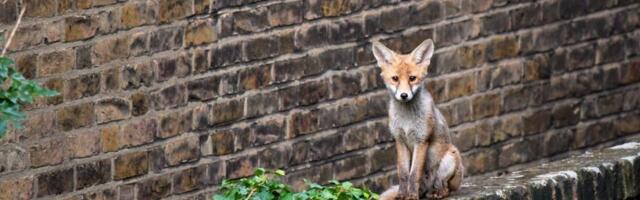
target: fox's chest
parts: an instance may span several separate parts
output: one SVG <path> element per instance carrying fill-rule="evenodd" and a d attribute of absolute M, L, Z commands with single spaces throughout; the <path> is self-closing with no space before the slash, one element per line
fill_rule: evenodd
<path fill-rule="evenodd" d="M 391 134 L 393 135 L 396 140 L 401 140 L 406 144 L 411 146 L 427 139 L 427 125 L 425 122 L 425 120 L 418 117 L 412 116 L 403 116 L 402 114 L 390 115 L 390 121 L 389 125 Z"/>

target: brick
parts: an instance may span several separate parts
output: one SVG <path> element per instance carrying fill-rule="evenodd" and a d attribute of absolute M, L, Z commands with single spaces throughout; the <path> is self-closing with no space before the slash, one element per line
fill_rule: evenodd
<path fill-rule="evenodd" d="M 472 74 L 468 74 L 460 76 L 459 76 L 447 79 L 447 86 L 449 89 L 447 94 L 447 98 L 452 99 L 459 97 L 468 96 L 472 94 L 476 91 L 477 86 L 477 82 L 476 77 Z"/>
<path fill-rule="evenodd" d="M 529 81 L 544 79 L 545 79 L 549 78 L 551 71 L 551 67 L 549 57 L 547 54 L 537 54 L 531 58 L 526 60 L 523 65 L 524 65 L 524 80 Z"/>
<path fill-rule="evenodd" d="M 305 13 L 304 14 L 304 18 L 309 20 L 310 19 L 316 19 L 322 17 L 330 17 L 343 15 L 348 14 L 354 12 L 358 10 L 362 7 L 362 2 L 358 1 L 353 1 L 335 0 L 327 1 L 311 0 L 309 1 L 305 1 L 304 8 Z"/>
<path fill-rule="evenodd" d="M 512 111 L 521 110 L 527 107 L 533 95 L 535 95 L 536 94 L 531 91 L 527 89 L 529 88 L 519 87 L 520 88 L 508 89 L 510 90 L 505 90 L 503 94 L 503 106 L 502 111 L 504 112 L 508 112 Z"/>
<path fill-rule="evenodd" d="M 152 103 L 150 98 L 149 95 L 143 92 L 139 92 L 131 95 L 130 99 L 131 105 L 131 114 L 134 116 L 140 116 L 145 114 L 150 110 L 152 109 Z"/>
<path fill-rule="evenodd" d="M 331 77 L 331 98 L 335 99 L 358 94 L 362 91 L 361 85 L 362 75 L 357 73 L 353 74 L 341 74 L 335 75 Z M 329 92 L 325 89 L 324 91 L 320 90 L 310 90 L 312 91 L 301 89 L 303 90 L 298 91 L 303 94 L 303 97 L 305 93 L 310 93 L 313 95 L 322 97 L 322 96 L 327 94 L 322 94 L 322 92 Z"/>
<path fill-rule="evenodd" d="M 278 42 L 275 38 L 269 37 L 262 37 L 260 38 L 250 39 L 243 41 L 243 46 L 245 54 L 247 60 L 258 60 L 275 56 L 278 52 Z"/>
<path fill-rule="evenodd" d="M 187 87 L 183 84 L 176 84 L 178 85 L 169 86 L 164 88 L 157 92 L 153 93 L 154 103 L 154 107 L 157 110 L 161 110 L 167 108 L 173 108 L 185 106 L 187 103 Z"/>
<path fill-rule="evenodd" d="M 267 15 L 268 13 L 265 7 L 255 9 L 233 13 L 232 18 L 232 24 L 233 32 L 237 34 L 244 34 L 263 31 L 269 28 L 269 24 Z M 223 32 L 227 32 L 223 25 Z"/>
<path fill-rule="evenodd" d="M 99 101 L 95 106 L 95 110 L 97 123 L 106 123 L 119 120 L 127 119 L 130 115 L 131 108 L 130 102 L 124 99 L 116 98 L 111 98 L 105 99 Z"/>
<path fill-rule="evenodd" d="M 38 56 L 38 60 L 39 64 L 37 68 L 37 73 L 39 77 L 43 77 L 55 74 L 62 73 L 69 71 L 75 66 L 75 52 L 71 49 L 65 49 L 46 53 L 43 53 Z"/>
<path fill-rule="evenodd" d="M 100 85 L 101 81 L 99 73 L 93 73 L 91 74 L 87 74 L 83 75 L 70 79 L 66 81 L 67 89 L 64 94 L 64 100 L 74 100 L 83 98 L 93 96 L 99 93 L 100 89 Z"/>
<path fill-rule="evenodd" d="M 146 179 L 137 184 L 138 186 L 138 196 L 142 199 L 148 200 L 157 199 L 161 198 L 166 197 L 171 194 L 171 180 L 169 176 L 162 175 L 152 178 Z"/>
<path fill-rule="evenodd" d="M 210 137 L 212 148 L 212 153 L 217 156 L 229 154 L 233 152 L 235 147 L 234 142 L 233 130 L 220 130 L 222 131 L 217 131 L 211 134 Z"/>
<path fill-rule="evenodd" d="M 150 4 L 146 2 L 128 2 L 120 8 L 121 15 L 120 18 L 120 22 L 124 27 L 128 28 L 132 28 L 140 26 L 147 24 L 151 24 L 155 22 L 156 16 L 157 13 L 152 9 Z"/>
<path fill-rule="evenodd" d="M 81 40 L 85 40 L 94 37 L 97 33 L 98 29 L 98 25 L 96 21 L 90 16 L 73 16 L 65 18 L 65 25 L 64 40 L 67 42 L 77 41 Z"/>
<path fill-rule="evenodd" d="M 597 17 L 586 19 L 573 21 L 568 27 L 566 35 L 564 35 L 565 40 L 563 41 L 572 43 L 602 37 L 608 36 L 613 28 L 613 19 L 609 17 L 601 16 L 602 17 Z"/>
<path fill-rule="evenodd" d="M 59 148 L 67 142 L 62 138 L 57 138 L 51 140 L 40 142 L 29 146 L 29 152 L 30 156 L 31 166 L 35 168 L 50 165 L 56 165 L 61 163 L 67 157 L 67 153 L 64 148 Z"/>
<path fill-rule="evenodd" d="M 291 148 L 288 146 L 279 147 L 275 147 L 265 148 L 265 149 L 259 152 L 258 153 L 260 159 L 259 160 L 260 166 L 264 166 L 266 168 L 275 169 L 279 169 L 283 168 L 287 166 L 289 162 L 289 158 L 291 153 Z"/>
<path fill-rule="evenodd" d="M 295 36 L 295 47 L 298 49 L 308 49 L 326 45 L 331 43 L 331 41 L 327 40 L 327 36 L 332 37 L 330 36 L 331 28 L 331 24 L 319 24 L 315 25 L 306 27 L 302 27 L 297 30 Z"/>
<path fill-rule="evenodd" d="M 101 160 L 89 163 L 80 164 L 76 166 L 76 175 L 77 179 L 76 184 L 76 189 L 79 190 L 89 187 L 106 183 L 111 180 L 111 159 L 104 159 L 106 160 Z"/>
<path fill-rule="evenodd" d="M 209 178 L 208 176 L 209 182 L 209 184 L 213 184 L 215 185 L 220 184 L 223 180 L 224 175 L 225 177 L 225 173 L 224 162 L 222 161 L 215 161 L 215 162 L 208 164 L 208 172 Z"/>
<path fill-rule="evenodd" d="M 184 28 L 179 26 L 170 26 L 172 27 L 161 28 L 156 31 L 151 31 L 149 39 L 149 48 L 151 52 L 159 52 L 173 49 L 177 49 L 183 45 L 184 38 Z"/>
<path fill-rule="evenodd" d="M 357 156 L 352 156 L 336 162 L 334 166 L 334 178 L 340 180 L 346 180 L 361 177 L 369 173 L 368 170 L 368 165 L 363 163 L 367 163 L 367 155 L 355 155 Z"/>
<path fill-rule="evenodd" d="M 185 35 L 184 42 L 186 47 L 196 46 L 213 42 L 217 39 L 217 33 L 215 30 L 215 25 L 212 20 L 206 19 L 196 20 L 190 22 L 187 26 L 185 31 Z"/>
<path fill-rule="evenodd" d="M 504 63 L 493 69 L 491 73 L 491 88 L 496 88 L 517 83 L 522 79 L 523 73 L 523 67 L 521 62 L 510 62 L 508 63 Z"/>
<path fill-rule="evenodd" d="M 35 24 L 37 25 L 21 25 L 17 30 L 12 42 L 9 46 L 8 50 L 15 51 L 25 49 L 28 47 L 39 45 L 43 42 L 44 33 L 42 25 Z M 9 31 L 5 31 L 4 38 L 8 38 Z"/>
<path fill-rule="evenodd" d="M 57 123 L 61 130 L 67 131 L 78 128 L 85 127 L 92 125 L 95 121 L 94 108 L 94 103 L 85 103 L 83 104 L 75 105 L 61 108 L 57 110 L 56 109 Z"/>
<path fill-rule="evenodd" d="M 247 111 L 245 117 L 250 118 L 263 115 L 277 112 L 281 109 L 279 105 L 280 99 L 279 93 L 268 93 L 264 94 L 257 94 L 246 97 L 246 104 L 248 105 L 246 108 Z"/>
<path fill-rule="evenodd" d="M 583 1 L 577 0 L 561 0 L 559 4 L 560 13 L 562 18 L 570 18 L 578 16 L 585 14 L 588 6 L 588 4 Z"/>
<path fill-rule="evenodd" d="M 149 169 L 149 157 L 147 152 L 133 152 L 121 155 L 115 158 L 114 163 L 114 177 L 113 175 L 114 180 L 120 180 L 133 177 L 142 175 L 147 173 Z"/>
<path fill-rule="evenodd" d="M 244 69 L 238 72 L 239 85 L 239 89 L 242 91 L 251 90 L 261 88 L 270 84 L 272 79 L 271 74 L 271 65 L 264 65 L 259 67 Z"/>
<path fill-rule="evenodd" d="M 28 199 L 35 198 L 34 189 L 35 185 L 33 176 L 29 176 L 25 177 L 6 179 L 0 182 L 0 199 Z"/>
<path fill-rule="evenodd" d="M 575 138 L 573 142 L 572 148 L 582 148 L 587 146 L 591 146 L 597 144 L 613 139 L 617 136 L 616 130 L 611 122 L 600 122 L 579 126 L 577 128 L 575 134 Z"/>
<path fill-rule="evenodd" d="M 212 2 L 209 0 L 194 0 L 194 14 L 198 15 L 199 14 L 209 13 L 212 6 Z"/>
<path fill-rule="evenodd" d="M 74 184 L 73 181 L 68 181 L 74 179 L 74 172 L 73 168 L 69 168 L 65 169 L 60 169 L 53 171 L 37 175 L 37 186 L 38 190 L 37 197 L 44 197 L 72 192 L 74 188 Z"/>
<path fill-rule="evenodd" d="M 492 38 L 492 39 L 487 47 L 487 60 L 493 61 L 516 56 L 520 53 L 520 43 L 519 39 L 514 36 L 500 36 Z"/>
<path fill-rule="evenodd" d="M 333 175 L 332 170 L 333 165 L 330 163 L 325 164 L 316 165 L 294 171 L 287 175 L 284 182 L 292 186 L 293 189 L 298 190 L 303 190 L 307 186 L 304 182 L 305 179 L 314 182 L 327 182 L 332 179 Z"/>
<path fill-rule="evenodd" d="M 116 91 L 120 90 L 123 86 L 124 84 L 122 76 L 121 78 L 122 73 L 120 68 L 111 68 L 113 69 L 108 69 L 102 72 L 101 75 L 102 85 L 103 91 Z"/>
<path fill-rule="evenodd" d="M 542 156 L 542 152 L 543 146 L 542 141 L 542 137 L 537 136 L 535 137 L 531 137 L 520 140 L 514 143 L 506 144 L 501 147 L 499 152 L 498 163 L 498 167 L 504 167 L 511 166 L 515 164 L 521 163 L 537 159 Z"/>
<path fill-rule="evenodd" d="M 491 142 L 496 143 L 504 141 L 508 139 L 517 137 L 523 135 L 524 123 L 522 116 L 512 116 L 510 117 L 506 117 L 499 120 L 494 123 L 490 131 L 493 131 L 492 136 Z"/>
<path fill-rule="evenodd" d="M 448 120 L 449 125 L 455 125 L 470 121 L 473 119 L 472 108 L 472 103 L 471 101 L 467 99 L 462 99 L 464 100 L 457 101 L 452 103 L 445 107 L 442 107 L 442 110 L 441 110 L 443 114 Z"/>
<path fill-rule="evenodd" d="M 550 79 L 550 83 L 551 91 L 547 94 L 547 100 L 554 100 L 566 97 L 571 95 L 571 90 L 572 84 L 574 84 L 577 80 L 576 81 L 577 77 L 575 74 L 565 74 L 565 75 L 558 77 L 553 77 Z"/>
<path fill-rule="evenodd" d="M 64 35 L 63 31 L 64 31 L 65 22 L 62 20 L 57 20 L 45 26 L 44 25 L 43 41 L 45 44 L 49 44 L 61 41 L 63 39 Z"/>
<path fill-rule="evenodd" d="M 101 148 L 100 137 L 101 136 L 98 131 L 90 130 L 92 131 L 83 131 L 77 134 L 72 135 L 67 138 L 67 140 L 69 143 L 68 151 L 71 158 L 81 158 L 96 155 L 101 152 Z"/>
<path fill-rule="evenodd" d="M 124 84 L 124 89 L 135 89 L 144 86 L 148 87 L 152 85 L 154 78 L 154 67 L 149 63 L 140 63 L 138 64 L 125 66 L 122 72 L 122 76 Z"/>
<path fill-rule="evenodd" d="M 541 24 L 543 19 L 543 14 L 544 12 L 540 4 L 533 4 L 533 5 L 516 9 L 510 12 L 511 20 L 511 24 L 514 29 L 519 29 L 526 28 L 537 25 Z"/>
<path fill-rule="evenodd" d="M 37 140 L 43 138 L 52 136 L 58 133 L 58 128 L 56 125 L 56 119 L 50 116 L 54 115 L 54 111 L 49 111 L 38 114 L 33 114 L 27 115 L 23 123 L 24 128 L 19 131 L 19 136 L 20 140 Z"/>
<path fill-rule="evenodd" d="M 0 24 L 7 24 L 14 23 L 17 19 L 18 14 L 17 7 L 17 1 L 15 0 L 10 0 L 12 1 L 3 2 L 3 4 L 0 4 Z"/>
<path fill-rule="evenodd" d="M 229 95 L 238 93 L 239 92 L 238 87 L 238 77 L 236 73 L 225 73 L 220 76 L 220 86 L 221 94 L 225 95 Z"/>
<path fill-rule="evenodd" d="M 574 134 L 572 130 L 566 130 L 562 131 L 556 131 L 545 133 L 544 140 L 544 156 L 552 156 L 561 153 L 566 152 L 570 150 L 572 144 L 571 144 L 574 139 Z"/>
<path fill-rule="evenodd" d="M 486 36 L 488 35 L 492 35 L 505 32 L 511 30 L 511 26 L 510 16 L 508 12 L 497 12 L 492 14 L 485 16 L 481 18 L 480 19 L 482 26 L 480 33 L 480 35 Z"/>
<path fill-rule="evenodd" d="M 242 43 L 228 43 L 226 44 L 219 44 L 214 50 L 212 48 L 210 61 L 213 68 L 223 67 L 229 65 L 237 63 L 244 60 L 244 54 L 243 50 Z"/>
<path fill-rule="evenodd" d="M 526 53 L 546 51 L 559 46 L 561 41 L 556 38 L 562 38 L 566 36 L 564 29 L 560 26 L 549 26 L 542 29 L 538 29 L 534 30 L 527 35 L 524 35 L 521 39 L 521 52 Z"/>
<path fill-rule="evenodd" d="M 448 46 L 462 42 L 469 38 L 475 37 L 477 34 L 473 29 L 473 21 L 469 20 L 465 20 L 460 22 L 448 24 L 436 27 L 436 38 L 440 38 L 436 42 L 435 46 L 442 47 Z"/>
<path fill-rule="evenodd" d="M 135 193 L 136 185 L 134 184 L 127 184 L 125 185 L 120 185 L 119 188 L 119 198 L 123 200 L 131 200 L 135 199 L 136 191 Z"/>
<path fill-rule="evenodd" d="M 240 156 L 230 159 L 226 163 L 226 177 L 229 179 L 234 179 L 249 176 L 253 174 L 256 166 L 258 166 L 258 156 L 255 154 L 250 154 L 248 155 Z"/>
<path fill-rule="evenodd" d="M 208 183 L 207 176 L 203 176 L 206 172 L 207 169 L 206 166 L 199 166 L 197 167 L 189 168 L 176 173 L 173 175 L 174 189 L 174 193 L 183 193 L 195 190 L 202 188 Z"/>
<path fill-rule="evenodd" d="M 299 79 L 309 75 L 318 74 L 325 70 L 325 68 L 330 66 L 315 66 L 311 59 L 308 57 L 304 57 L 296 59 L 286 61 L 276 62 L 273 67 L 275 74 L 274 81 L 278 83 Z"/>
<path fill-rule="evenodd" d="M 97 13 L 92 16 L 94 18 L 98 25 L 98 29 L 100 33 L 106 34 L 110 33 L 114 33 L 120 30 L 124 29 L 124 27 L 120 21 L 121 12 L 118 11 L 120 10 L 107 10 L 100 12 Z"/>
<path fill-rule="evenodd" d="M 271 5 L 267 7 L 267 19 L 271 27 L 290 25 L 300 23 L 302 22 L 303 2 L 286 2 L 284 3 L 280 3 Z"/>
<path fill-rule="evenodd" d="M 31 79 L 35 78 L 37 70 L 37 68 L 38 54 L 24 54 L 20 55 L 15 56 L 15 68 L 26 78 Z"/>
<path fill-rule="evenodd" d="M 620 76 L 621 74 L 620 81 L 624 85 L 640 81 L 640 62 L 634 62 L 632 63 L 624 64 L 620 69 Z"/>
<path fill-rule="evenodd" d="M 391 147 L 385 147 L 387 148 L 374 149 L 372 153 L 370 155 L 372 156 L 368 159 L 371 161 L 371 172 L 375 172 L 390 168 L 396 165 L 396 159 L 394 159 L 396 155 L 396 153 L 395 148 Z"/>
<path fill-rule="evenodd" d="M 195 74 L 199 74 L 207 72 L 211 66 L 210 67 L 209 58 L 209 50 L 205 49 L 196 49 L 193 54 L 192 63 L 193 69 L 193 73 Z"/>
<path fill-rule="evenodd" d="M 425 2 L 422 2 L 416 7 L 414 12 L 416 13 L 412 18 L 412 22 L 420 24 L 427 24 L 434 23 L 440 21 L 445 18 L 444 17 L 445 13 L 443 12 L 445 11 L 443 3 L 440 1 L 429 1 Z"/>
<path fill-rule="evenodd" d="M 307 162 L 320 160 L 328 158 L 339 154 L 344 152 L 344 148 L 342 145 L 343 139 L 342 135 L 335 133 L 330 134 L 313 140 L 304 140 L 297 142 L 292 145 L 293 153 L 291 156 L 291 164 L 295 165 L 300 164 Z"/>
<path fill-rule="evenodd" d="M 161 82 L 167 81 L 174 77 L 183 77 L 187 76 L 190 72 L 191 64 L 189 60 L 190 54 L 180 54 L 176 57 L 162 58 L 153 60 L 153 64 L 155 69 L 156 81 Z"/>
<path fill-rule="evenodd" d="M 161 116 L 160 122 L 160 126 L 159 128 L 157 137 L 162 138 L 167 138 L 179 135 L 188 131 L 191 129 L 192 118 L 192 114 L 191 110 L 186 112 L 175 112 L 167 114 Z"/>
<path fill-rule="evenodd" d="M 25 17 L 51 17 L 56 15 L 57 13 L 57 8 L 56 1 L 42 0 L 26 0 L 22 2 L 23 6 L 26 7 L 30 8 L 29 12 L 25 12 Z"/>
<path fill-rule="evenodd" d="M 486 118 L 484 117 L 495 116 L 499 114 L 500 114 L 501 102 L 500 95 L 498 94 L 490 94 L 481 96 L 472 99 L 472 106 L 475 119 Z"/>
<path fill-rule="evenodd" d="M 615 14 L 613 28 L 614 28 L 614 32 L 621 32 L 619 33 L 627 32 L 632 30 L 640 24 L 640 15 L 636 12 L 631 11 L 633 10 L 624 10 L 626 11 L 622 11 Z"/>
<path fill-rule="evenodd" d="M 636 89 L 637 90 L 626 92 L 624 99 L 623 108 L 624 112 L 625 111 L 631 110 L 635 108 L 639 108 L 640 106 L 640 94 L 640 90 Z"/>
<path fill-rule="evenodd" d="M 157 2 L 159 5 L 158 16 L 159 20 L 164 23 L 168 23 L 174 21 L 187 17 L 193 14 L 193 1 L 171 0 L 161 0 Z"/>
<path fill-rule="evenodd" d="M 474 174 L 478 174 L 494 170 L 498 167 L 498 154 L 495 149 L 483 148 L 469 154 L 462 159 L 463 163 L 463 166 L 465 166 L 466 173 L 473 175 Z"/>
<path fill-rule="evenodd" d="M 578 103 L 571 103 L 573 104 L 558 105 L 560 104 L 555 105 L 552 110 L 552 114 L 553 124 L 554 127 L 559 128 L 563 127 L 577 124 L 580 118 L 580 115 L 579 117 L 581 111 L 580 107 Z"/>
<path fill-rule="evenodd" d="M 187 87 L 189 92 L 188 96 L 190 100 L 197 100 L 204 101 L 212 99 L 219 95 L 219 86 L 220 80 L 218 76 L 210 76 L 212 77 L 207 77 L 199 79 L 194 80 L 187 83 Z"/>
<path fill-rule="evenodd" d="M 68 198 L 66 198 L 70 200 L 83 199 L 113 199 L 117 198 L 117 189 L 115 188 L 108 188 L 110 189 L 92 190 L 94 191 L 84 192 Z"/>
<path fill-rule="evenodd" d="M 212 122 L 215 125 L 228 123 L 242 118 L 244 114 L 244 99 L 234 99 L 236 100 L 231 100 L 214 104 L 211 107 L 211 111 L 213 115 Z"/>
<path fill-rule="evenodd" d="M 197 161 L 200 155 L 199 142 L 198 138 L 195 136 L 191 136 L 182 138 L 170 141 L 165 145 L 163 150 L 166 161 L 169 166 L 176 166 L 185 163 Z"/>
<path fill-rule="evenodd" d="M 531 134 L 541 132 L 547 130 L 551 125 L 551 120 L 552 114 L 550 110 L 538 110 L 523 116 L 523 121 L 528 122 L 524 124 L 524 133 L 527 134 Z"/>
<path fill-rule="evenodd" d="M 630 115 L 622 116 L 618 118 L 618 119 L 614 121 L 615 130 L 620 133 L 624 135 L 629 134 L 640 132 L 640 126 L 638 126 L 638 125 L 640 121 L 640 116 L 632 114 Z"/>
<path fill-rule="evenodd" d="M 124 147 L 125 143 L 122 138 L 121 136 L 122 132 L 120 126 L 118 125 L 114 125 L 103 128 L 100 129 L 100 146 L 103 152 L 111 152 L 119 150 L 119 149 Z"/>
<path fill-rule="evenodd" d="M 146 50 L 147 33 L 143 32 L 135 32 L 130 34 L 107 38 L 97 41 L 92 50 L 92 60 L 97 64 L 103 64 L 114 60 L 126 58 L 132 55 L 139 55 L 145 52 Z"/>
<path fill-rule="evenodd" d="M 123 143 L 125 147 L 130 147 L 137 146 L 153 142 L 154 138 L 157 133 L 158 127 L 157 121 L 154 119 L 141 119 L 143 120 L 135 121 L 131 122 L 123 126 L 122 130 L 119 134 L 119 140 Z"/>
<path fill-rule="evenodd" d="M 620 38 L 613 38 L 615 39 L 611 39 L 607 42 L 602 42 L 598 43 L 598 45 L 596 49 L 596 64 L 600 64 L 613 62 L 620 61 L 624 59 L 625 55 L 624 53 L 620 53 L 625 51 L 624 42 L 625 41 Z"/>

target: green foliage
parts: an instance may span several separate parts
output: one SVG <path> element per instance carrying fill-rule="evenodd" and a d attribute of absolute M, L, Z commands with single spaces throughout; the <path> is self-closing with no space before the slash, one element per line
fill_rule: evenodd
<path fill-rule="evenodd" d="M 56 91 L 50 90 L 41 86 L 35 82 L 27 79 L 19 72 L 12 67 L 14 63 L 11 59 L 4 57 L 0 57 L 0 138 L 6 133 L 7 126 L 11 124 L 20 129 L 21 125 L 21 121 L 25 118 L 25 114 L 21 110 L 22 105 L 32 103 L 35 97 L 46 96 L 54 96 L 59 94 Z"/>
<path fill-rule="evenodd" d="M 295 192 L 288 186 L 279 181 L 285 175 L 285 171 L 279 170 L 271 171 L 259 168 L 255 172 L 254 176 L 231 181 L 224 180 L 220 190 L 221 194 L 216 194 L 212 200 L 377 200 L 379 196 L 367 189 L 362 189 L 355 187 L 349 182 L 345 182 L 331 181 L 329 185 L 325 186 L 309 182 L 305 180 L 309 188 L 301 192 Z"/>

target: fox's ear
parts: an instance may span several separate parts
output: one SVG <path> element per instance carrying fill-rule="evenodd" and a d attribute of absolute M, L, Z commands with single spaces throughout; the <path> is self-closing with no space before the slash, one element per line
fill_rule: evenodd
<path fill-rule="evenodd" d="M 378 66 L 382 67 L 387 65 L 391 65 L 395 56 L 395 52 L 385 46 L 381 43 L 377 41 L 373 41 L 375 42 L 372 42 L 372 51 L 378 63 Z"/>
<path fill-rule="evenodd" d="M 428 67 L 429 65 L 434 52 L 434 44 L 432 40 L 428 39 L 424 41 L 417 47 L 411 52 L 410 56 L 417 65 L 424 67 Z"/>

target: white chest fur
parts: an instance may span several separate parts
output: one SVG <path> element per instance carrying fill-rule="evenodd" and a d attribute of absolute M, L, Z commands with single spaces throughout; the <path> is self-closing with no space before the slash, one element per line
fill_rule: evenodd
<path fill-rule="evenodd" d="M 398 102 L 392 99 L 389 108 L 389 123 L 390 131 L 396 140 L 400 140 L 408 146 L 411 147 L 416 144 L 426 141 L 428 137 L 428 132 L 429 128 L 426 120 L 429 113 L 433 113 L 431 105 L 433 104 L 432 100 L 429 95 L 421 94 L 417 98 L 410 102 Z"/>

